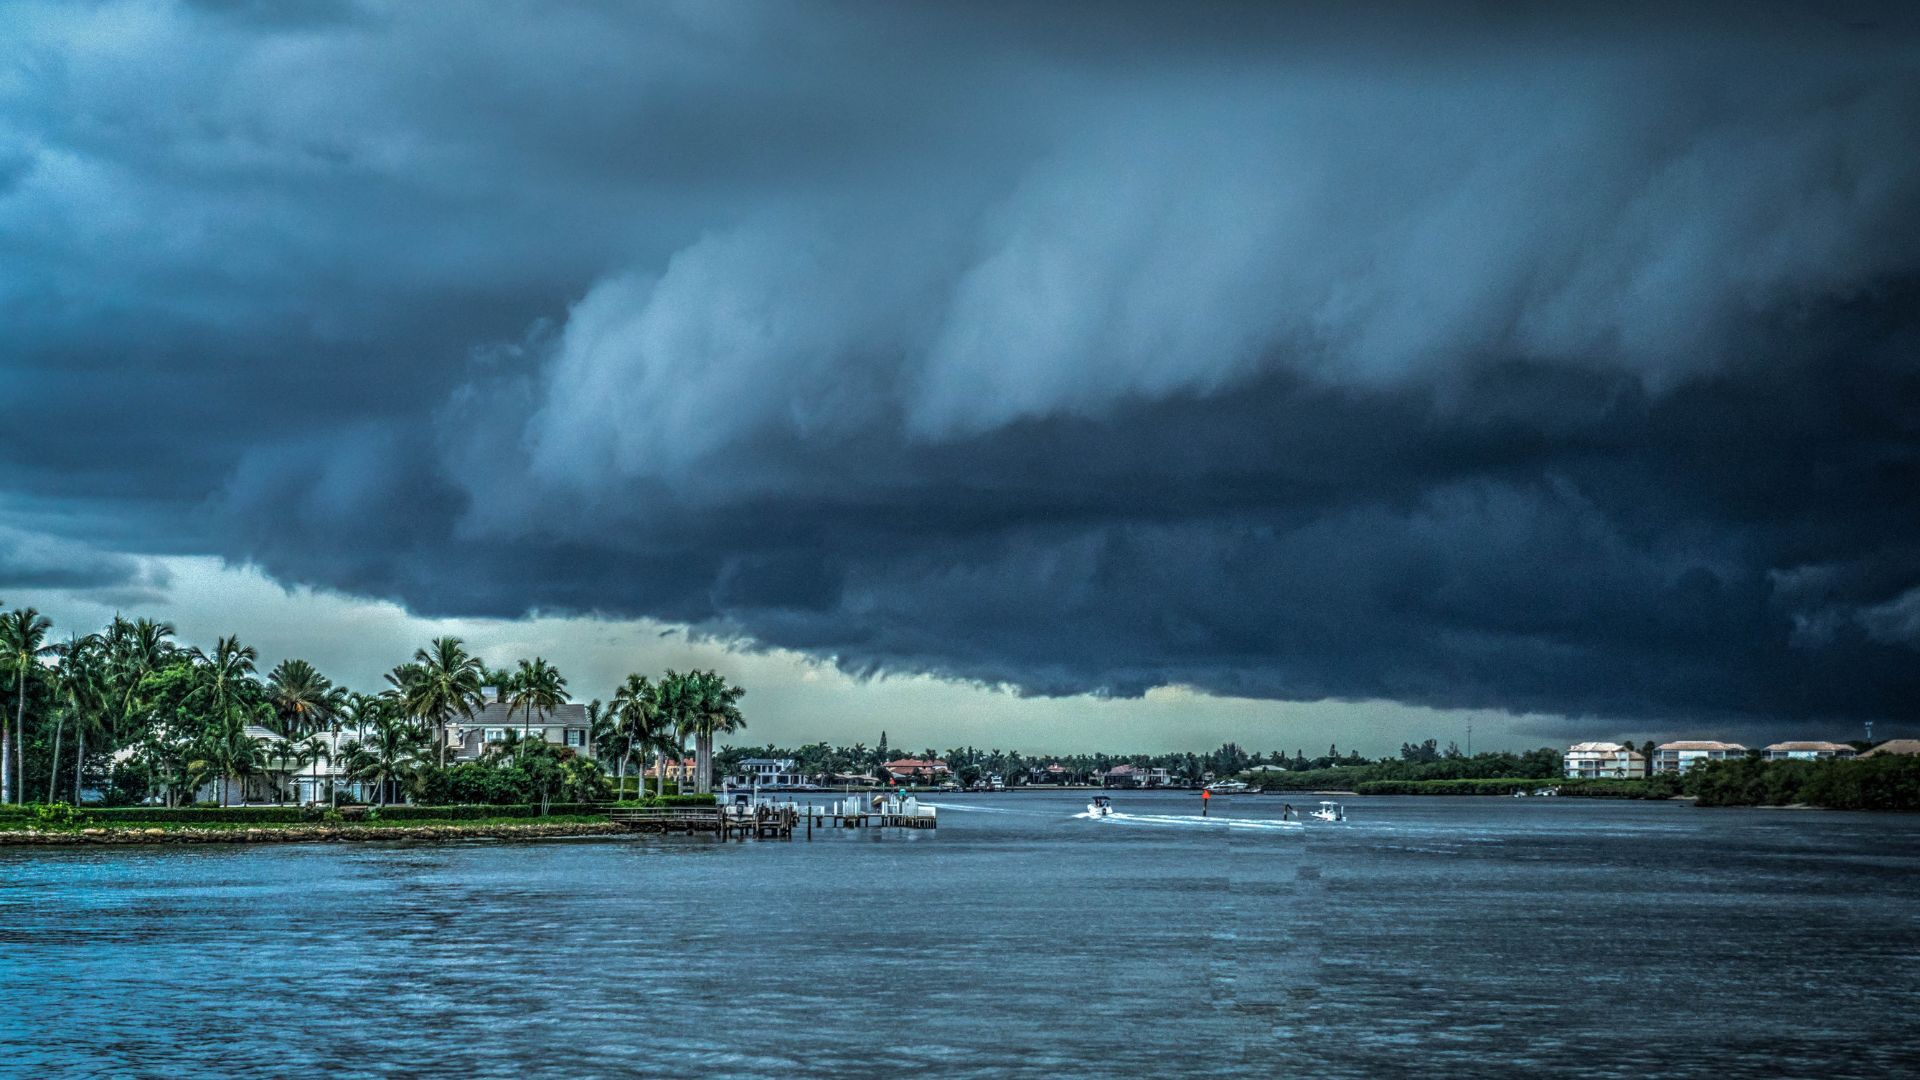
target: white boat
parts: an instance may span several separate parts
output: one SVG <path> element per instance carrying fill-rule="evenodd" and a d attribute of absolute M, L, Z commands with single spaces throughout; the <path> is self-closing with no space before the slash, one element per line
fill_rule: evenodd
<path fill-rule="evenodd" d="M 1094 797 L 1088 806 L 1088 814 L 1092 817 L 1106 817 L 1111 815 L 1111 809 L 1110 798 L 1104 795 Z"/>
<path fill-rule="evenodd" d="M 1308 816 L 1320 821 L 1331 822 L 1341 822 L 1345 820 L 1344 810 L 1340 803 L 1329 801 L 1320 801 L 1319 809 L 1309 812 Z"/>
<path fill-rule="evenodd" d="M 1215 795 L 1223 795 L 1248 793 L 1251 786 L 1244 782 L 1236 780 L 1224 780 L 1208 785 L 1204 790 Z"/>

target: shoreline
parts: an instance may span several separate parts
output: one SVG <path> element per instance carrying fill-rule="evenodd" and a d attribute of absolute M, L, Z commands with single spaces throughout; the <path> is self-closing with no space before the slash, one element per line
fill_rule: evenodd
<path fill-rule="evenodd" d="M 629 834 L 627 829 L 610 821 L 590 821 L 466 826 L 455 823 L 388 825 L 337 825 L 327 824 L 214 828 L 202 827 L 88 827 L 77 829 L 45 829 L 0 830 L 0 847 L 172 845 L 176 844 L 349 843 L 390 840 L 444 841 L 478 839 L 511 840 Z"/>

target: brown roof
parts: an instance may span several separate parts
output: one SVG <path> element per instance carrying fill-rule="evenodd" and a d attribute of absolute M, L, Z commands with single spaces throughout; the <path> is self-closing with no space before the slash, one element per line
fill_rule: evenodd
<path fill-rule="evenodd" d="M 1867 757 L 1882 755 L 1920 755 L 1920 739 L 1894 739 L 1882 743 L 1858 756 Z"/>
<path fill-rule="evenodd" d="M 1821 741 L 1787 741 L 1768 745 L 1765 749 L 1771 751 L 1845 751 L 1850 752 L 1855 749 L 1847 744 Z"/>

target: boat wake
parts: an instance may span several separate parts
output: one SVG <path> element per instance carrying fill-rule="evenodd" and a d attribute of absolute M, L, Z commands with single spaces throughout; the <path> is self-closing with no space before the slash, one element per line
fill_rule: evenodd
<path fill-rule="evenodd" d="M 1130 814 L 1117 812 L 1098 816 L 1088 812 L 1076 813 L 1075 818 L 1116 824 L 1179 828 L 1219 828 L 1260 831 L 1279 831 L 1305 828 L 1303 822 L 1277 819 L 1259 819 L 1181 815 Z"/>
<path fill-rule="evenodd" d="M 934 807 L 942 811 L 1033 816 L 1040 816 L 1038 811 L 1008 809 L 1004 808 L 954 804 L 936 803 L 922 801 L 920 805 Z"/>

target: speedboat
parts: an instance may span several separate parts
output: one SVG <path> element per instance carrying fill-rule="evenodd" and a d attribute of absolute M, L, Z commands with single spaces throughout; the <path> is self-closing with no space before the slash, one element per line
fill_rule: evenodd
<path fill-rule="evenodd" d="M 1209 785 L 1203 790 L 1215 795 L 1243 794 L 1249 792 L 1250 787 L 1247 783 L 1236 780 L 1222 780 Z"/>
<path fill-rule="evenodd" d="M 1308 816 L 1317 820 L 1328 822 L 1341 822 L 1345 820 L 1344 810 L 1340 803 L 1329 801 L 1320 801 L 1319 809 L 1309 812 Z"/>
<path fill-rule="evenodd" d="M 1109 796 L 1094 796 L 1088 807 L 1088 814 L 1092 817 L 1106 817 L 1111 815 L 1111 805 Z"/>

